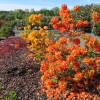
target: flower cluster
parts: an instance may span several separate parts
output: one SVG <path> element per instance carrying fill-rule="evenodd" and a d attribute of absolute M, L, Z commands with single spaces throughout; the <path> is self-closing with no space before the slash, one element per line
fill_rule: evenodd
<path fill-rule="evenodd" d="M 37 51 L 35 52 L 39 51 L 44 52 L 47 45 L 48 46 L 51 42 L 51 41 L 48 36 L 50 33 L 49 32 L 44 30 L 44 29 L 41 28 L 40 30 L 34 30 L 30 32 L 30 33 L 26 35 L 27 47 L 32 51 Z"/>
<path fill-rule="evenodd" d="M 31 27 L 32 26 L 28 25 L 24 27 L 25 32 L 26 31 L 31 29 Z"/>
<path fill-rule="evenodd" d="M 59 12 L 59 18 L 55 17 L 54 16 L 51 20 L 51 24 L 52 24 L 54 29 L 58 30 L 62 33 L 66 32 L 67 30 L 67 32 L 72 31 L 74 31 L 75 28 L 79 28 L 85 26 L 83 27 L 87 27 L 89 24 L 89 22 L 87 21 L 83 21 L 81 20 L 75 21 L 71 14 L 70 10 L 68 9 L 67 5 L 63 4 L 61 7 L 60 11 Z M 78 6 L 74 6 L 74 10 L 77 14 L 77 11 L 81 8 Z"/>
<path fill-rule="evenodd" d="M 99 12 L 95 12 L 95 10 L 92 14 L 92 20 L 96 22 L 100 23 L 100 13 Z"/>
<path fill-rule="evenodd" d="M 89 22 L 87 21 L 78 20 L 76 24 L 76 27 L 79 28 L 83 26 L 86 27 L 89 25 Z"/>
<path fill-rule="evenodd" d="M 29 16 L 29 22 L 33 24 L 31 25 L 39 24 L 41 22 L 42 18 L 43 15 L 41 14 L 31 14 L 33 15 Z"/>
<path fill-rule="evenodd" d="M 100 52 L 100 41 L 98 41 L 95 37 L 88 34 L 83 34 L 83 38 L 85 42 L 86 47 L 89 49 L 90 48 L 96 52 Z"/>

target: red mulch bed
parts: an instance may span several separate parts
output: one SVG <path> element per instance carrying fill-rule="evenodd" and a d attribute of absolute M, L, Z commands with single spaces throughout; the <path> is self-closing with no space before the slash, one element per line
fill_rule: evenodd
<path fill-rule="evenodd" d="M 25 41 L 18 37 L 11 37 L 5 40 L 0 41 L 0 100 L 3 100 L 5 96 L 10 92 L 8 91 L 15 91 L 17 95 L 17 100 L 46 100 L 46 98 L 45 94 L 41 92 L 40 87 L 40 78 L 39 69 L 38 65 L 34 65 L 32 61 L 28 56 L 29 52 L 26 47 L 25 42 Z M 20 44 L 18 48 L 15 47 L 16 43 L 18 43 Z"/>

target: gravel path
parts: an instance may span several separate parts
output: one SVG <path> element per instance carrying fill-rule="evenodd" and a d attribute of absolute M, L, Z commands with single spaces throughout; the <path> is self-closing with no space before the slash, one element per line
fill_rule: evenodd
<path fill-rule="evenodd" d="M 25 45 L 24 41 L 19 38 L 12 37 L 8 39 L 0 42 L 0 100 L 4 100 L 4 99 L 10 91 L 15 91 L 17 96 L 17 100 L 46 100 L 46 96 L 40 90 L 40 79 L 39 68 L 36 66 L 35 68 L 34 66 L 28 57 L 28 51 L 25 47 Z M 19 48 L 15 48 L 15 45 L 16 41 L 19 41 L 20 45 Z"/>

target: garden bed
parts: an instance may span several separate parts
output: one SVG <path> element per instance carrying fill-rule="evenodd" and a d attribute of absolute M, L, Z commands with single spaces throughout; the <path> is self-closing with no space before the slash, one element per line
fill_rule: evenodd
<path fill-rule="evenodd" d="M 0 89 L 0 99 L 2 100 L 6 100 L 7 99 L 3 99 L 8 97 L 12 98 L 8 95 L 10 93 L 8 92 L 14 91 L 16 94 L 16 100 L 47 100 L 46 95 L 46 94 L 41 91 L 40 86 L 41 82 L 40 81 L 40 73 L 38 67 L 37 69 L 38 65 L 34 65 L 33 62 L 29 56 L 29 52 L 25 45 L 25 43 L 22 39 L 13 37 L 11 38 L 9 38 L 0 42 L 0 54 L 1 52 L 0 57 Z M 91 87 L 90 91 L 96 91 L 95 94 L 94 94 L 90 92 L 90 97 L 88 97 L 92 99 L 86 99 L 89 100 L 100 100 L 96 98 L 99 96 L 100 96 L 100 86 L 97 87 L 99 88 L 92 89 Z M 19 48 L 15 48 L 15 42 L 16 40 L 20 42 L 20 44 Z M 100 76 L 94 81 L 100 81 Z M 10 100 L 9 98 L 8 100 Z M 80 98 L 79 100 L 81 100 Z"/>

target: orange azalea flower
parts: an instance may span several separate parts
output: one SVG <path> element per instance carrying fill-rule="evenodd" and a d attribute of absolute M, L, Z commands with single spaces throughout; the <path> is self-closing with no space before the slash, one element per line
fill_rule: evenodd
<path fill-rule="evenodd" d="M 78 20 L 77 24 L 76 22 L 76 27 L 78 28 L 83 26 L 83 21 L 82 20 Z"/>
<path fill-rule="evenodd" d="M 48 61 L 53 61 L 54 60 L 53 56 L 49 55 L 47 57 Z"/>
<path fill-rule="evenodd" d="M 45 66 L 41 66 L 40 71 L 40 72 L 44 73 L 42 72 L 45 72 L 47 68 Z"/>
<path fill-rule="evenodd" d="M 61 72 L 62 70 L 61 66 L 55 66 L 54 69 L 56 72 Z"/>
<path fill-rule="evenodd" d="M 94 51 L 99 52 L 100 52 L 100 44 L 97 40 L 96 42 L 93 48 L 94 48 Z"/>
<path fill-rule="evenodd" d="M 69 11 L 66 4 L 63 4 L 61 7 L 61 9 L 59 13 L 59 14 L 63 19 L 64 17 L 65 16 L 69 14 Z"/>
<path fill-rule="evenodd" d="M 79 47 L 76 45 L 71 45 L 69 49 L 71 51 L 72 51 L 77 48 Z"/>
<path fill-rule="evenodd" d="M 45 71 L 44 73 L 44 77 L 49 78 L 51 75 L 49 71 Z"/>
<path fill-rule="evenodd" d="M 56 96 L 55 95 L 54 100 L 60 100 L 59 97 L 60 96 Z"/>
<path fill-rule="evenodd" d="M 53 17 L 51 20 L 52 25 L 53 24 L 57 24 L 59 21 L 57 17 Z"/>
<path fill-rule="evenodd" d="M 57 30 L 59 29 L 59 26 L 54 24 L 53 27 L 56 31 Z"/>
<path fill-rule="evenodd" d="M 55 49 L 51 46 L 53 45 L 49 46 L 50 47 L 46 48 L 46 51 L 51 52 L 55 51 L 53 50 Z M 48 56 L 47 54 L 46 56 Z"/>
<path fill-rule="evenodd" d="M 72 41 L 73 40 L 69 38 L 65 39 L 68 41 L 66 42 L 70 44 Z"/>
<path fill-rule="evenodd" d="M 67 9 L 67 5 L 66 4 L 62 4 L 61 8 L 62 10 L 66 10 Z"/>
<path fill-rule="evenodd" d="M 69 97 L 65 99 L 67 100 L 71 100 L 77 96 L 77 94 L 72 92 L 71 92 L 69 96 L 67 96 Z M 75 100 L 76 100 L 76 99 L 75 98 Z"/>
<path fill-rule="evenodd" d="M 74 60 L 74 56 L 72 55 L 69 56 L 68 57 L 67 55 L 66 60 L 68 64 Z"/>
<path fill-rule="evenodd" d="M 89 24 L 89 22 L 88 21 L 84 21 L 83 24 L 86 28 Z"/>
<path fill-rule="evenodd" d="M 81 95 L 84 95 L 82 96 L 86 95 L 86 92 L 81 92 Z"/>
<path fill-rule="evenodd" d="M 76 6 L 75 5 L 73 9 L 75 10 L 73 11 L 78 11 L 80 8 L 81 7 L 77 5 Z"/>
<path fill-rule="evenodd" d="M 86 55 L 87 53 L 87 49 L 84 49 L 80 47 L 79 50 L 82 55 Z"/>
<path fill-rule="evenodd" d="M 78 81 L 82 79 L 83 77 L 82 73 L 79 72 L 75 74 L 73 79 L 76 81 Z"/>
<path fill-rule="evenodd" d="M 47 79 L 47 81 L 46 79 L 44 83 L 49 90 L 53 84 L 53 82 L 49 79 Z"/>
<path fill-rule="evenodd" d="M 56 59 L 62 58 L 61 57 L 61 52 L 55 52 L 55 55 Z"/>
<path fill-rule="evenodd" d="M 80 55 L 80 51 L 78 50 L 73 50 L 71 53 L 72 56 L 74 57 Z"/>
<path fill-rule="evenodd" d="M 61 33 L 63 33 L 67 30 L 66 29 L 65 27 L 61 27 L 60 30 Z"/>
<path fill-rule="evenodd" d="M 89 42 L 86 44 L 88 48 L 89 48 L 93 47 L 93 43 L 91 42 Z"/>
<path fill-rule="evenodd" d="M 96 42 L 96 38 L 92 36 L 90 39 L 90 43 L 91 42 L 94 44 Z"/>
<path fill-rule="evenodd" d="M 96 60 L 96 66 L 100 67 L 100 57 L 97 57 Z"/>
<path fill-rule="evenodd" d="M 66 61 L 62 61 L 62 63 L 61 64 L 63 69 L 65 69 L 69 66 L 68 65 Z"/>
<path fill-rule="evenodd" d="M 57 92 L 55 93 L 59 95 L 61 93 L 61 89 L 60 91 L 58 87 L 54 90 Z"/>
<path fill-rule="evenodd" d="M 93 12 L 92 15 L 93 22 L 94 21 L 98 22 L 100 18 L 100 14 L 98 12 Z"/>
<path fill-rule="evenodd" d="M 55 90 L 51 89 L 46 91 L 47 95 L 48 98 L 54 97 L 52 96 L 55 94 Z"/>
<path fill-rule="evenodd" d="M 82 92 L 81 91 L 80 96 L 84 98 L 85 97 L 87 97 L 88 93 L 86 92 Z"/>
<path fill-rule="evenodd" d="M 64 81 L 59 81 L 58 85 L 60 90 L 64 91 L 65 89 L 66 91 L 67 83 Z"/>
<path fill-rule="evenodd" d="M 89 64 L 88 65 L 93 63 L 95 61 L 93 60 L 95 59 L 86 57 L 82 60 L 85 64 Z"/>
<path fill-rule="evenodd" d="M 72 92 L 69 94 L 73 97 L 77 96 L 77 94 Z"/>
<path fill-rule="evenodd" d="M 47 69 L 49 64 L 47 62 L 43 61 L 41 63 L 40 72 L 44 73 Z"/>
<path fill-rule="evenodd" d="M 96 38 L 95 37 L 91 37 L 88 43 L 87 44 L 87 45 L 90 49 L 92 47 L 93 48 L 95 44 L 96 40 Z"/>
<path fill-rule="evenodd" d="M 59 40 L 60 43 L 62 44 L 67 42 L 67 39 L 65 37 L 61 37 Z"/>

